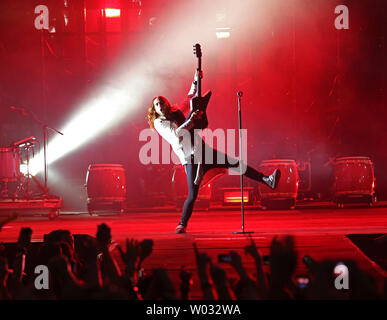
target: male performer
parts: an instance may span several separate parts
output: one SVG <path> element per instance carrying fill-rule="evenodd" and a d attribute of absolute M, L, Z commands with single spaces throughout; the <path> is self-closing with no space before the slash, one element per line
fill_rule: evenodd
<path fill-rule="evenodd" d="M 195 201 L 198 195 L 200 184 L 205 173 L 214 168 L 232 168 L 239 171 L 241 165 L 237 159 L 232 159 L 226 155 L 216 150 L 212 149 L 200 139 L 198 132 L 195 128 L 195 120 L 200 120 L 203 115 L 202 111 L 192 111 L 185 117 L 182 111 L 175 106 L 172 106 L 166 98 L 162 96 L 158 96 L 153 99 L 150 107 L 148 110 L 148 121 L 151 128 L 156 130 L 171 146 L 173 150 L 178 157 L 185 170 L 189 192 L 184 204 L 181 218 L 179 223 L 175 230 L 176 233 L 185 233 L 187 225 L 192 213 Z M 278 184 L 280 177 L 280 170 L 276 169 L 270 176 L 266 176 L 249 166 L 246 166 L 244 175 L 254 180 L 267 185 L 274 190 Z M 196 72 L 191 88 L 188 94 L 188 98 L 192 98 L 196 91 L 198 77 L 203 75 Z M 212 157 L 213 161 L 209 163 L 205 161 L 205 154 L 212 151 Z M 200 149 L 197 144 L 202 144 Z M 190 140 L 193 134 L 194 139 Z"/>

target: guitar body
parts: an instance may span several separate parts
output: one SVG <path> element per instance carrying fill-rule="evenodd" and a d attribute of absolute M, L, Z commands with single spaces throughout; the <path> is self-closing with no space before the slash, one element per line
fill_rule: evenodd
<path fill-rule="evenodd" d="M 212 93 L 213 92 L 209 91 L 202 97 L 198 96 L 193 97 L 190 102 L 190 113 L 191 113 L 198 110 L 203 111 L 203 115 L 202 115 L 201 119 L 195 120 L 195 128 L 202 129 L 204 129 L 208 127 L 208 121 L 206 112 L 209 101 L 212 94 Z"/>
<path fill-rule="evenodd" d="M 215 166 L 215 168 L 208 170 L 204 175 L 199 188 L 200 189 L 206 186 L 211 183 L 216 179 L 227 174 L 228 170 L 229 169 L 223 168 L 216 168 Z"/>

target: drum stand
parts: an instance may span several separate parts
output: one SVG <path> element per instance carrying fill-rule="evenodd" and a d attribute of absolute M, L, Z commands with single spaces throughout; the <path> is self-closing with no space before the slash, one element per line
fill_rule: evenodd
<path fill-rule="evenodd" d="M 27 184 L 27 189 L 25 194 L 28 196 L 30 195 L 30 189 L 29 191 L 30 181 L 31 176 L 32 178 L 39 187 L 44 193 L 45 197 L 50 198 L 50 196 L 48 192 L 47 181 L 48 170 L 47 155 L 48 130 L 49 129 L 50 129 L 62 135 L 63 135 L 63 133 L 41 121 L 34 116 L 26 112 L 27 111 L 23 108 L 18 108 L 21 109 L 21 113 L 22 115 L 31 119 L 42 126 L 43 130 L 43 137 L 44 141 L 43 145 L 44 163 L 44 186 L 39 183 L 37 179 L 28 172 L 26 176 L 27 180 L 26 182 L 24 181 L 20 186 L 25 183 Z M 27 155 L 27 168 L 29 171 L 29 159 Z M 25 177 L 21 177 L 24 179 L 25 181 Z M 28 149 L 27 152 L 28 154 Z"/>
<path fill-rule="evenodd" d="M 25 174 L 21 174 L 20 178 L 20 182 L 17 188 L 16 192 L 15 197 L 21 198 L 30 199 L 32 198 L 31 183 L 31 178 L 36 184 L 43 192 L 44 197 L 48 198 L 49 196 L 48 189 L 40 183 L 36 177 L 31 174 L 29 169 L 30 151 L 33 151 L 33 144 L 26 144 L 25 147 L 26 153 L 27 169 L 27 173 Z M 22 194 L 19 197 L 18 194 Z"/>

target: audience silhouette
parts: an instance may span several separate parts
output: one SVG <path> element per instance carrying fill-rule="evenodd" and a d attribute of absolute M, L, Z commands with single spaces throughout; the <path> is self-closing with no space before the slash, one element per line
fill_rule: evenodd
<path fill-rule="evenodd" d="M 177 292 L 167 270 L 161 266 L 152 270 L 145 270 L 142 263 L 152 254 L 154 243 L 152 239 L 145 239 L 140 242 L 134 239 L 126 239 L 124 247 L 113 241 L 110 227 L 103 223 L 98 226 L 95 237 L 88 235 L 79 235 L 76 242 L 72 234 L 67 230 L 55 230 L 48 234 L 38 248 L 31 246 L 31 236 L 33 231 L 29 228 L 21 228 L 15 250 L 10 251 L 4 245 L 0 245 L 0 300 L 23 299 L 37 299 L 50 300 L 75 299 L 178 300 L 191 300 L 192 286 L 198 278 L 203 300 L 333 300 L 386 299 L 387 280 L 383 289 L 379 290 L 376 281 L 368 274 L 360 269 L 354 261 L 341 261 L 348 269 L 351 280 L 349 290 L 337 290 L 333 284 L 335 275 L 333 271 L 339 262 L 334 260 L 316 261 L 309 258 L 307 266 L 307 274 L 298 275 L 296 271 L 298 258 L 293 236 L 274 236 L 271 242 L 269 260 L 269 272 L 264 273 L 263 258 L 252 237 L 244 250 L 245 256 L 249 255 L 255 262 L 255 275 L 250 275 L 244 266 L 242 256 L 236 251 L 230 251 L 228 264 L 218 265 L 206 252 L 200 252 L 195 242 L 193 247 L 196 263 L 196 271 L 189 271 L 182 265 L 179 274 L 180 284 Z M 38 265 L 48 266 L 50 287 L 46 290 L 38 290 L 34 283 L 36 276 L 33 269 Z M 232 270 L 228 273 L 237 274 L 237 279 L 227 275 L 226 270 Z"/>

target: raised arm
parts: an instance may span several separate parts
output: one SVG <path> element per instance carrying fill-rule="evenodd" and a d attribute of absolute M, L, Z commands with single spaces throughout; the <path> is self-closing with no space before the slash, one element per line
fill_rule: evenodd
<path fill-rule="evenodd" d="M 103 224 L 98 225 L 97 236 L 96 234 L 97 241 L 100 251 L 102 254 L 102 259 L 101 264 L 104 274 L 103 281 L 111 281 L 118 284 L 121 273 L 117 263 L 110 253 L 109 246 L 111 242 L 111 229 L 105 223 L 101 223 Z"/>
<path fill-rule="evenodd" d="M 196 94 L 197 90 L 197 87 L 199 76 L 201 80 L 203 77 L 203 72 L 200 72 L 196 71 L 194 77 L 194 79 L 191 85 L 191 87 L 189 91 L 187 96 L 190 98 L 191 98 Z"/>
<path fill-rule="evenodd" d="M 267 295 L 267 290 L 268 290 L 264 273 L 263 271 L 261 257 L 253 239 L 250 237 L 251 244 L 250 245 L 245 247 L 245 252 L 249 254 L 254 258 L 256 266 L 257 277 L 256 281 L 257 281 L 256 285 L 258 290 L 259 296 L 262 299 L 266 299 Z"/>
<path fill-rule="evenodd" d="M 188 120 L 186 121 L 175 130 L 175 131 L 178 137 L 179 136 L 183 133 L 183 130 L 187 130 L 188 131 L 194 128 L 194 121 L 201 118 L 203 113 L 202 111 L 197 110 L 192 113 L 191 114 Z"/>
<path fill-rule="evenodd" d="M 197 91 L 198 78 L 199 76 L 198 72 L 196 70 L 194 77 L 194 78 L 189 91 L 187 94 L 187 97 L 178 105 L 178 109 L 181 110 L 188 110 L 190 107 L 190 102 L 192 98 L 196 95 Z M 202 77 L 202 72 L 200 75 L 201 79 Z"/>
<path fill-rule="evenodd" d="M 214 296 L 212 290 L 212 286 L 209 280 L 207 273 L 207 265 L 211 263 L 211 259 L 204 253 L 199 253 L 198 249 L 195 243 L 193 243 L 193 244 L 196 260 L 197 269 L 204 300 L 214 300 Z"/>

